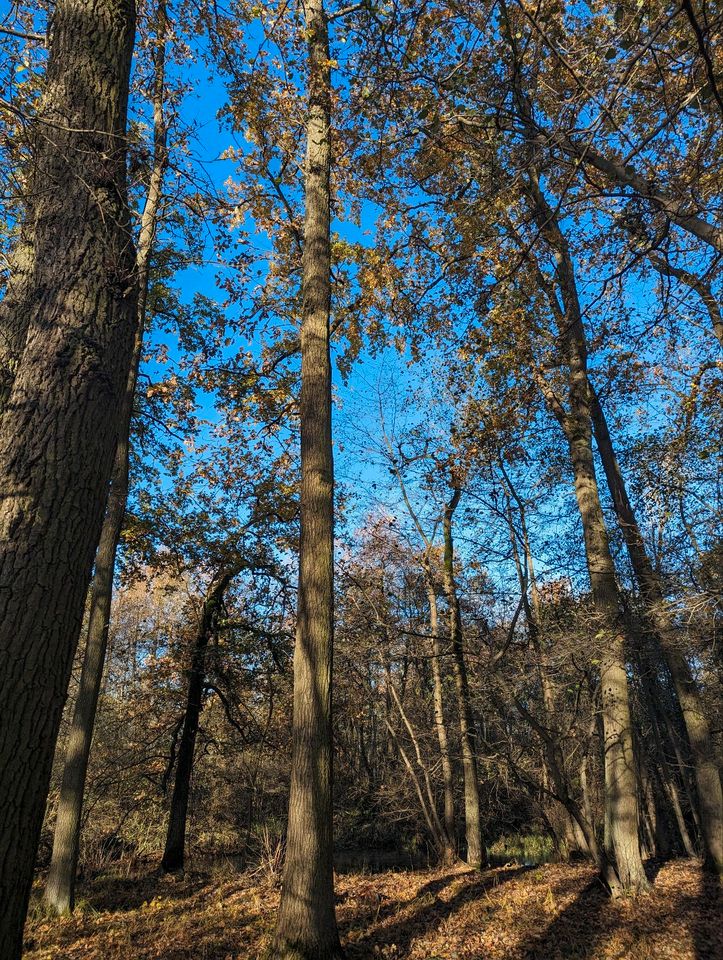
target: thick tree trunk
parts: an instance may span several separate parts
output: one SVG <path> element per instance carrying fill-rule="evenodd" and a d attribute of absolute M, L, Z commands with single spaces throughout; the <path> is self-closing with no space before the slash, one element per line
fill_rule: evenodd
<path fill-rule="evenodd" d="M 444 533 L 444 587 L 449 609 L 450 646 L 452 651 L 460 730 L 464 780 L 465 810 L 465 830 L 467 847 L 466 862 L 471 866 L 478 869 L 486 865 L 486 852 L 482 841 L 480 801 L 474 733 L 474 724 L 471 707 L 466 664 L 464 655 L 461 616 L 454 575 L 454 552 L 452 528 L 452 517 L 461 497 L 461 489 L 457 487 L 445 508 L 443 521 Z"/>
<path fill-rule="evenodd" d="M 684 720 L 693 758 L 701 824 L 705 846 L 705 865 L 714 872 L 723 872 L 723 796 L 719 771 L 713 746 L 709 723 L 699 691 L 686 658 L 680 647 L 680 640 L 666 605 L 662 586 L 648 556 L 616 456 L 604 412 L 597 396 L 591 387 L 590 402 L 596 441 L 612 498 L 634 572 L 672 678 Z"/>
<path fill-rule="evenodd" d="M 545 199 L 533 169 L 529 176 L 529 190 L 537 225 L 552 249 L 557 265 L 557 277 L 563 300 L 562 309 L 554 296 L 550 297 L 551 306 L 558 319 L 568 373 L 568 411 L 563 411 L 554 397 L 546 396 L 567 437 L 574 479 L 575 494 L 582 523 L 587 565 L 597 620 L 596 649 L 600 670 L 604 740 L 606 810 L 619 878 L 624 891 L 636 893 L 648 887 L 640 853 L 637 778 L 634 752 L 620 600 L 594 466 L 586 344 L 572 258 L 554 212 Z"/>
<path fill-rule="evenodd" d="M 134 33 L 134 10 L 129 0 L 59 0 L 54 10 L 42 119 L 38 121 L 33 180 L 33 281 L 26 301 L 28 328 L 25 346 L 0 424 L 0 585 L 0 697 L 3 707 L 0 736 L 0 960 L 15 960 L 18 956 L 54 750 L 94 554 L 98 542 L 131 357 L 136 316 L 135 257 L 129 223 L 125 167 L 128 81 Z"/>
<path fill-rule="evenodd" d="M 158 13 L 159 46 L 156 57 L 154 107 L 154 159 L 145 206 L 142 215 L 137 254 L 138 276 L 138 323 L 132 361 L 124 398 L 109 497 L 95 561 L 87 636 L 80 683 L 67 745 L 54 836 L 52 858 L 44 895 L 45 904 L 53 912 L 63 914 L 74 910 L 75 881 L 79 852 L 83 799 L 97 706 L 104 668 L 111 608 L 116 554 L 124 519 L 128 492 L 131 419 L 143 341 L 151 257 L 164 176 L 167 163 L 166 130 L 163 112 L 165 46 L 165 3 L 160 3 Z"/>
<path fill-rule="evenodd" d="M 184 866 L 185 845 L 188 804 L 196 741 L 202 704 L 203 690 L 206 675 L 205 666 L 206 652 L 221 601 L 232 579 L 237 575 L 239 568 L 235 567 L 223 572 L 212 582 L 203 604 L 197 632 L 191 653 L 191 659 L 187 674 L 187 688 L 186 703 L 176 762 L 176 770 L 169 814 L 169 821 L 161 869 L 168 873 L 182 870 Z"/>
<path fill-rule="evenodd" d="M 427 591 L 430 613 L 430 631 L 432 639 L 432 665 L 434 717 L 440 753 L 444 795 L 444 838 L 443 861 L 450 864 L 456 859 L 453 775 L 448 734 L 444 711 L 441 659 L 442 653 L 439 632 L 437 597 L 433 583 L 428 582 Z"/>
<path fill-rule="evenodd" d="M 33 291 L 34 271 L 34 250 L 29 212 L 10 256 L 8 284 L 0 305 L 0 415 L 8 401 L 26 339 L 29 321 L 30 297 Z"/>
<path fill-rule="evenodd" d="M 331 410 L 331 374 L 329 332 L 331 296 L 330 225 L 331 114 L 331 87 L 328 26 L 322 0 L 308 0 L 304 7 L 309 71 L 309 96 L 305 176 L 305 217 L 302 267 L 301 388 L 301 517 L 298 613 L 294 663 L 294 695 L 292 737 L 292 760 L 286 857 L 282 894 L 272 954 L 278 960 L 329 960 L 342 956 L 335 916 L 333 878 L 332 737 L 331 707 L 333 634 L 334 625 L 333 548 L 334 489 Z"/>

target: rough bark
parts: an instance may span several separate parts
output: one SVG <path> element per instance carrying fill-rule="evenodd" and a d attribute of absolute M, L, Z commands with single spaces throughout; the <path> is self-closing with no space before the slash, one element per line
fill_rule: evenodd
<path fill-rule="evenodd" d="M 334 493 L 331 406 L 331 374 L 329 332 L 331 293 L 330 225 L 331 89 L 328 26 L 322 0 L 308 0 L 304 7 L 309 76 L 309 94 L 305 172 L 305 214 L 302 264 L 301 389 L 301 516 L 298 611 L 294 664 L 294 692 L 292 734 L 292 760 L 286 857 L 281 902 L 271 955 L 281 960 L 326 960 L 342 956 L 335 918 L 333 872 L 332 741 L 331 704 L 334 613 L 333 580 L 333 539 Z"/>
<path fill-rule="evenodd" d="M 159 43 L 156 59 L 154 105 L 154 158 L 145 205 L 143 211 L 137 249 L 138 293 L 137 329 L 132 360 L 124 397 L 109 496 L 95 560 L 86 643 L 78 695 L 75 703 L 66 752 L 54 834 L 52 857 L 44 895 L 45 904 L 52 912 L 63 914 L 74 910 L 75 881 L 79 851 L 84 791 L 98 701 L 104 668 L 113 591 L 113 578 L 117 549 L 124 521 L 129 480 L 130 427 L 143 340 L 151 258 L 165 171 L 167 165 L 166 128 L 163 111 L 165 44 L 165 39 Z M 165 3 L 160 3 L 158 13 L 158 36 L 165 36 Z"/>
<path fill-rule="evenodd" d="M 445 507 L 443 520 L 444 536 L 444 587 L 449 610 L 450 645 L 452 654 L 460 731 L 464 781 L 465 809 L 466 862 L 471 866 L 478 869 L 486 865 L 486 853 L 482 840 L 480 803 L 473 717 L 471 707 L 467 671 L 464 654 L 461 615 L 454 574 L 454 549 L 452 527 L 452 518 L 461 496 L 461 489 L 456 487 L 450 500 Z"/>
<path fill-rule="evenodd" d="M 10 256 L 8 284 L 0 305 L 0 414 L 8 401 L 26 338 L 29 321 L 29 310 L 34 274 L 34 251 L 29 210 L 26 221 L 22 226 L 18 240 Z"/>
<path fill-rule="evenodd" d="M 98 542 L 131 357 L 136 314 L 135 257 L 130 229 L 125 170 L 127 97 L 135 14 L 130 0 L 59 0 L 53 15 L 43 115 L 39 118 L 33 177 L 33 279 L 26 301 L 28 328 L 25 346 L 0 424 L 0 633 L 2 724 L 0 731 L 0 887 L 0 959 L 18 958 L 55 744 L 95 549 Z"/>
<path fill-rule="evenodd" d="M 705 865 L 714 872 L 723 872 L 723 794 L 709 724 L 698 688 L 687 660 L 680 648 L 680 640 L 665 601 L 662 584 L 650 561 L 615 452 L 603 408 L 591 387 L 590 402 L 596 441 L 619 523 L 648 614 L 653 625 L 679 701 L 692 753 L 698 797 L 700 819 L 705 847 Z"/>
<path fill-rule="evenodd" d="M 214 628 L 217 615 L 224 593 L 240 569 L 236 566 L 224 571 L 213 580 L 203 603 L 187 673 L 187 687 L 186 702 L 177 753 L 174 783 L 169 813 L 169 821 L 161 869 L 168 873 L 182 870 L 184 866 L 187 817 L 191 778 L 206 674 L 205 665 L 206 650 Z"/>

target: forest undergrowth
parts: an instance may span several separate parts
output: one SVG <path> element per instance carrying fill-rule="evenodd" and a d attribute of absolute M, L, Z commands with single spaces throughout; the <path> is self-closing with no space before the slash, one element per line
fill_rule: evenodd
<path fill-rule="evenodd" d="M 536 868 L 511 864 L 478 873 L 464 867 L 371 874 L 358 873 L 337 876 L 337 917 L 348 960 L 377 957 L 398 960 L 517 960 L 717 960 L 723 956 L 723 916 L 720 887 L 692 861 L 678 860 L 663 864 L 648 863 L 652 892 L 642 898 L 611 901 L 605 894 L 590 864 L 546 864 Z M 198 960 L 255 960 L 263 957 L 272 937 L 280 889 L 274 878 L 252 873 L 186 874 L 182 881 L 163 880 L 148 871 L 129 875 L 115 869 L 80 885 L 80 905 L 73 916 L 50 922 L 36 905 L 26 927 L 26 960 Z"/>

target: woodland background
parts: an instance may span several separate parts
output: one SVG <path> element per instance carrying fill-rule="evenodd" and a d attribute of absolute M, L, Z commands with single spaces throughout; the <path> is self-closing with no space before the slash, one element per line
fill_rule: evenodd
<path fill-rule="evenodd" d="M 87 774 L 64 788 L 75 801 L 80 884 L 125 877 L 152 903 L 147 870 L 246 871 L 273 900 L 285 853 L 290 770 L 300 508 L 300 327 L 308 281 L 304 263 L 309 89 L 325 78 L 331 124 L 330 272 L 334 458 L 334 826 L 336 871 L 592 861 L 613 893 L 647 888 L 641 862 L 693 857 L 715 875 L 723 863 L 720 777 L 722 576 L 721 395 L 721 13 L 717 4 L 650 0 L 573 4 L 556 1 L 329 3 L 321 16 L 331 37 L 328 60 L 312 60 L 311 5 L 143 1 L 138 8 L 124 160 L 139 279 L 140 325 L 128 402 L 127 477 L 118 453 L 106 518 L 117 504 L 105 571 L 109 618 L 88 600 L 56 747 L 36 866 L 44 885 L 75 722 L 91 752 Z M 49 5 L 6 6 L 0 28 L 3 323 L 12 313 L 34 192 L 35 121 L 47 103 Z M 98 705 L 77 714 L 95 621 L 100 653 Z M 73 907 L 74 866 L 45 897 L 51 907 Z M 611 786 L 611 728 L 618 723 L 623 802 Z M 678 892 L 694 882 L 687 866 L 668 883 Z M 381 938 L 388 955 L 415 946 Z M 704 933 L 694 956 L 715 955 Z M 583 887 L 588 867 L 569 867 Z"/>

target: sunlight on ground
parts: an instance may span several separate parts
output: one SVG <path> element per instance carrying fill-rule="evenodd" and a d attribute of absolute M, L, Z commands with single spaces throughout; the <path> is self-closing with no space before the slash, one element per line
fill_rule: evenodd
<path fill-rule="evenodd" d="M 338 877 L 338 919 L 349 960 L 372 957 L 418 960 L 614 960 L 716 960 L 722 956 L 723 932 L 718 888 L 691 862 L 679 861 L 664 865 L 655 877 L 653 893 L 639 901 L 610 902 L 604 895 L 590 866 L 551 864 L 535 868 L 503 867 L 477 874 L 461 868 Z M 191 877 L 176 883 L 147 875 L 132 879 L 101 878 L 81 889 L 80 912 L 72 918 L 51 922 L 36 914 L 26 928 L 26 960 L 234 960 L 260 957 L 273 928 L 279 889 L 241 874 L 232 879 Z"/>

